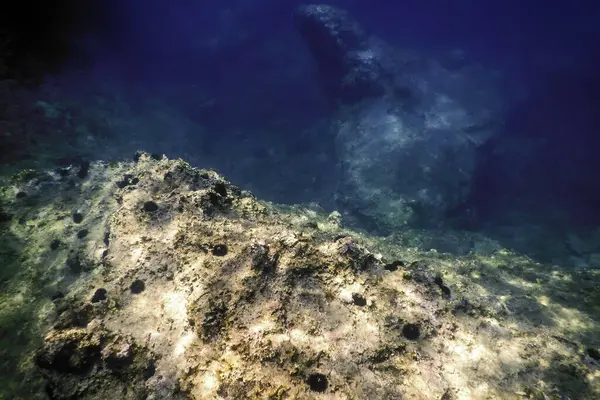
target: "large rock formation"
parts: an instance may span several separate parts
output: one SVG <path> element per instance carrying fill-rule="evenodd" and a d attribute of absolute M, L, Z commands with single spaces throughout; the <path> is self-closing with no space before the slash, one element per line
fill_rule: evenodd
<path fill-rule="evenodd" d="M 412 52 L 393 49 L 378 39 L 370 36 L 345 11 L 326 5 L 306 5 L 298 8 L 295 14 L 296 25 L 316 61 L 326 93 L 338 104 L 335 129 L 340 169 L 337 199 L 341 208 L 379 232 L 389 232 L 410 222 L 430 224 L 440 221 L 446 212 L 460 206 L 468 196 L 473 178 L 477 148 L 491 137 L 501 122 L 501 103 L 498 96 L 498 77 L 479 66 L 467 63 L 461 53 L 455 53 L 438 60 L 423 57 Z"/>
<path fill-rule="evenodd" d="M 260 200 L 211 171 L 195 169 L 183 161 L 138 152 L 133 162 L 98 162 L 49 171 L 26 170 L 8 179 L 0 178 L 0 399 L 280 399 L 523 398 L 599 398 L 600 389 L 599 271 L 581 271 L 540 264 L 506 250 L 456 257 L 439 252 L 420 252 L 392 238 L 379 239 L 342 228 L 339 214 L 326 215 L 305 207 L 277 207 Z M 472 236 L 475 251 L 487 242 Z"/>

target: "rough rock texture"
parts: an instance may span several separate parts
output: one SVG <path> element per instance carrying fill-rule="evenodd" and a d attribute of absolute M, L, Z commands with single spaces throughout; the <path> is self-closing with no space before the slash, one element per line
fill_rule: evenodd
<path fill-rule="evenodd" d="M 343 209 L 379 231 L 390 232 L 409 222 L 438 224 L 445 213 L 461 205 L 469 195 L 475 169 L 477 149 L 493 135 L 501 123 L 502 104 L 499 97 L 498 76 L 477 65 L 469 64 L 460 52 L 435 60 L 403 50 L 392 49 L 376 38 L 368 36 L 346 12 L 327 5 L 301 6 L 296 13 L 296 24 L 318 65 L 326 90 L 339 105 L 335 131 L 340 163 L 338 195 L 338 203 Z"/>
<path fill-rule="evenodd" d="M 307 207 L 275 207 L 234 186 L 212 171 L 194 169 L 183 161 L 138 152 L 131 163 L 92 163 L 83 177 L 79 167 L 56 171 L 27 171 L 3 182 L 1 232 L 0 351 L 0 397 L 15 399 L 213 399 L 217 398 L 306 399 L 380 399 L 595 398 L 600 394 L 599 271 L 571 270 L 542 265 L 502 249 L 457 257 L 405 247 L 392 238 L 376 239 L 342 228 L 339 214 L 324 215 Z"/>

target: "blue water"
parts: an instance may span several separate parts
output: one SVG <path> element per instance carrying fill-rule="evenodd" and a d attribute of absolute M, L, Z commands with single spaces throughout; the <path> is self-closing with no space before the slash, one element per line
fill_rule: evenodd
<path fill-rule="evenodd" d="M 284 0 L 182 1 L 94 1 L 76 6 L 67 0 L 58 6 L 33 6 L 25 2 L 4 16 L 2 59 L 2 162 L 4 167 L 41 167 L 97 159 L 127 159 L 138 149 L 184 158 L 197 166 L 217 169 L 235 183 L 254 191 L 260 197 L 282 203 L 318 203 L 327 211 L 343 208 L 352 215 L 352 206 L 341 205 L 336 191 L 340 178 L 340 143 L 330 124 L 337 110 L 319 78 L 318 66 L 294 24 L 293 12 L 301 2 Z M 600 4 L 592 1 L 433 1 L 371 2 L 347 0 L 327 3 L 347 10 L 369 34 L 375 35 L 392 47 L 429 55 L 460 50 L 461 61 L 502 73 L 507 107 L 495 136 L 478 149 L 475 172 L 467 184 L 470 193 L 432 226 L 431 221 L 413 221 L 416 227 L 485 230 L 509 242 L 516 229 L 557 232 L 558 237 L 573 229 L 592 232 L 600 221 L 600 160 L 597 156 L 600 139 Z M 363 218 L 349 218 L 354 224 L 378 234 L 389 234 Z"/>

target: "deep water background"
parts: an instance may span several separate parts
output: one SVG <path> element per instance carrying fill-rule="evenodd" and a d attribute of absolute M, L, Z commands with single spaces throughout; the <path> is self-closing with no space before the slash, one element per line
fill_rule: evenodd
<path fill-rule="evenodd" d="M 336 156 L 329 124 L 332 109 L 316 79 L 316 66 L 293 25 L 292 12 L 301 2 L 287 0 L 181 1 L 167 2 L 155 0 L 55 1 L 42 3 L 22 1 L 3 12 L 0 27 L 0 160 L 4 168 L 45 167 L 97 159 L 129 159 L 138 148 L 186 159 L 196 166 L 215 168 L 235 183 L 252 190 L 260 197 L 282 203 L 318 203 L 326 210 L 333 210 Z M 451 228 L 484 231 L 507 245 L 543 258 L 550 238 L 565 242 L 564 253 L 580 257 L 568 234 L 576 230 L 579 239 L 592 237 L 600 221 L 600 146 L 600 5 L 593 1 L 496 0 L 485 2 L 470 0 L 407 0 L 400 2 L 346 0 L 327 2 L 347 9 L 365 28 L 395 46 L 428 52 L 461 48 L 470 59 L 504 72 L 517 95 L 502 131 L 481 153 L 477 177 L 470 200 L 445 222 Z"/>

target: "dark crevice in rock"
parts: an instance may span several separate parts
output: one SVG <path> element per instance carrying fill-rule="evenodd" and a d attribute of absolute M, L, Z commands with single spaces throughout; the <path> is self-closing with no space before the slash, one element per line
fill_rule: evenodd
<path fill-rule="evenodd" d="M 95 303 L 106 300 L 107 298 L 107 290 L 104 288 L 100 288 L 96 290 L 90 301 L 93 303 Z"/>

